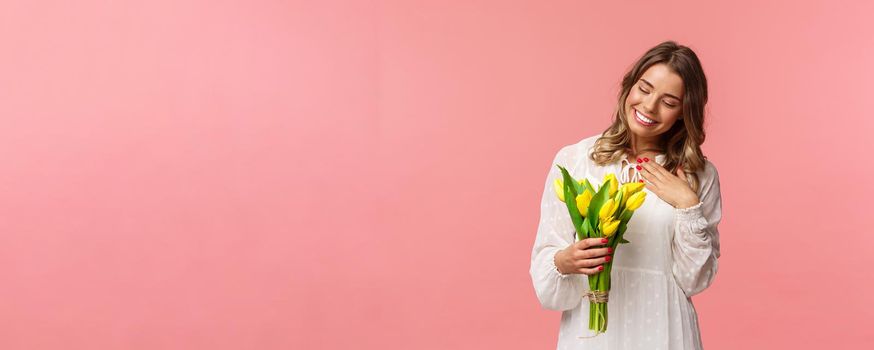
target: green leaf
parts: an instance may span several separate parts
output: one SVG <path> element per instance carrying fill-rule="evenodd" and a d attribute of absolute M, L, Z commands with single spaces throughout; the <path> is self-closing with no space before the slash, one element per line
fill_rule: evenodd
<path fill-rule="evenodd" d="M 633 213 L 633 211 L 623 210 L 623 211 L 620 215 L 620 223 L 617 229 L 617 232 L 625 232 L 628 223 Z"/>
<path fill-rule="evenodd" d="M 575 230 L 579 237 L 581 233 L 580 228 L 583 222 L 583 218 L 578 209 L 576 203 L 576 186 L 573 185 L 576 181 L 572 178 L 568 172 L 564 167 L 557 165 L 557 167 L 561 170 L 563 179 L 564 189 L 564 194 L 565 202 Z"/>
<path fill-rule="evenodd" d="M 619 239 L 619 243 L 631 243 L 624 239 L 624 234 L 627 229 L 627 224 L 630 220 L 633 213 L 633 211 L 624 210 L 620 217 L 620 223 L 617 229 L 617 238 Z"/>
<path fill-rule="evenodd" d="M 588 210 L 588 217 L 593 218 L 589 220 L 589 222 L 591 227 L 594 231 L 597 227 L 599 219 L 598 214 L 601 208 L 608 198 L 609 194 L 609 186 L 600 185 L 600 188 L 593 197 L 589 205 Z"/>
<path fill-rule="evenodd" d="M 617 191 L 614 201 L 615 199 L 616 203 L 622 204 L 623 194 L 621 190 Z M 620 216 L 618 219 L 621 219 L 621 213 L 623 213 L 624 205 L 620 205 L 620 206 L 616 211 L 614 215 Z"/>
<path fill-rule="evenodd" d="M 593 185 L 589 182 L 588 178 L 586 178 L 582 181 L 584 181 L 583 185 L 584 187 L 589 189 L 593 194 L 597 192 Z M 582 193 L 581 191 L 580 193 Z"/>
<path fill-rule="evenodd" d="M 583 184 L 582 184 L 578 181 L 573 181 L 574 186 L 577 194 L 582 194 L 585 188 Z"/>

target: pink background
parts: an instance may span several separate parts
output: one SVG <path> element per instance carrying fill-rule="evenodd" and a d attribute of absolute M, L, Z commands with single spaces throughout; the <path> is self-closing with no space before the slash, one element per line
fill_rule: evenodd
<path fill-rule="evenodd" d="M 773 348 L 811 349 L 840 344 L 847 349 L 874 347 L 871 272 L 874 239 L 863 218 L 871 207 L 873 166 L 865 158 L 872 144 L 874 87 L 873 2 L 662 1 L 593 2 L 587 1 L 161 1 L 139 2 L 14 0 L 0 4 L 0 150 L 3 164 L 0 170 L 0 349 L 554 349 L 560 313 L 540 309 L 528 272 L 544 179 L 556 150 L 607 127 L 622 73 L 648 48 L 667 38 L 692 47 L 700 56 L 711 85 L 705 153 L 720 170 L 724 210 L 720 271 L 715 284 L 695 298 L 706 349 Z"/>

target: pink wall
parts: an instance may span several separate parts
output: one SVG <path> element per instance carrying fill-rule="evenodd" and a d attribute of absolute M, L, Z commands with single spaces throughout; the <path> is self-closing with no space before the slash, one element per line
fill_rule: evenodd
<path fill-rule="evenodd" d="M 167 1 L 135 2 L 14 0 L 0 4 L 0 150 L 3 162 L 0 171 L 0 349 L 554 349 L 560 313 L 540 309 L 527 274 L 544 178 L 556 149 L 602 130 L 608 124 L 621 74 L 648 48 L 668 38 L 693 47 L 703 62 L 711 87 L 706 153 L 719 169 L 723 188 L 722 258 L 716 284 L 694 299 L 707 349 L 770 348 L 814 349 L 839 343 L 847 348 L 871 348 L 874 342 L 869 326 L 874 310 L 868 267 L 874 264 L 874 239 L 862 218 L 874 193 L 874 166 L 863 158 L 871 145 L 874 42 L 871 2 L 729 2 L 706 5 L 699 1 L 640 2 L 528 1 L 309 1 Z"/>

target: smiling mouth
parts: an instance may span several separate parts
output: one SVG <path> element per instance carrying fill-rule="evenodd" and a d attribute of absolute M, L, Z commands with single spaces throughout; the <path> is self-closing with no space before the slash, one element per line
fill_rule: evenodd
<path fill-rule="evenodd" d="M 658 124 L 658 121 L 656 121 L 647 117 L 641 113 L 637 110 L 633 108 L 635 119 L 640 123 L 647 126 L 652 126 Z"/>

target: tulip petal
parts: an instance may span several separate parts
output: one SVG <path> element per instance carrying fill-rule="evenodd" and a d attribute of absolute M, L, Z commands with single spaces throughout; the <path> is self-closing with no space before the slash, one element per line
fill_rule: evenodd
<path fill-rule="evenodd" d="M 554 183 L 553 184 L 554 190 L 559 200 L 563 202 L 565 201 L 564 197 L 563 180 L 564 179 L 555 179 Z"/>

